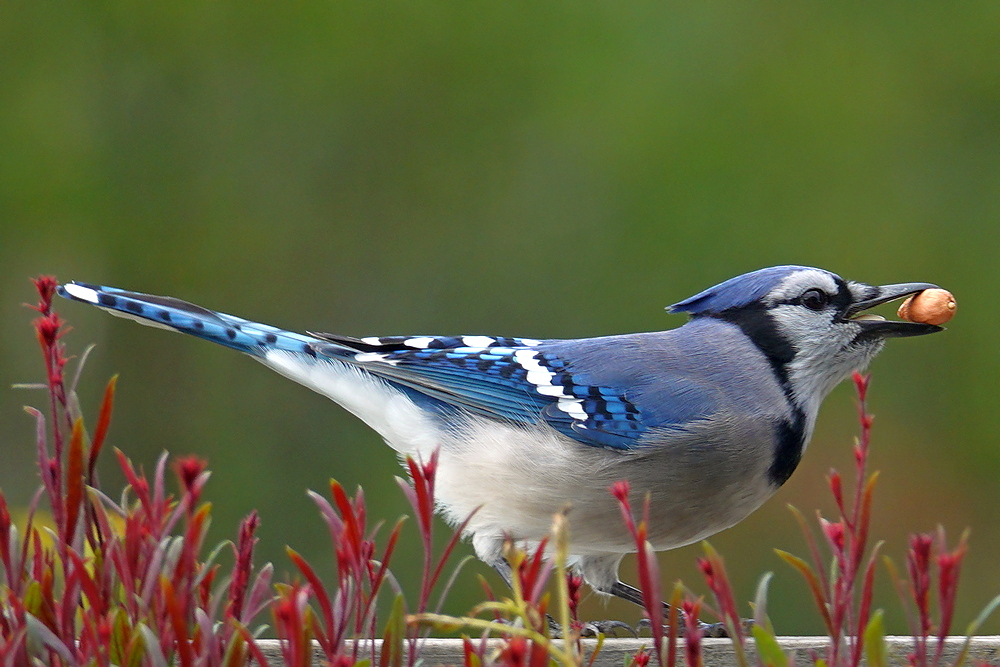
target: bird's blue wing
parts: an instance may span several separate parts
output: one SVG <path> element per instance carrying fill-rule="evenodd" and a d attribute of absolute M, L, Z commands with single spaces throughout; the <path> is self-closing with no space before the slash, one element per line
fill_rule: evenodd
<path fill-rule="evenodd" d="M 450 406 L 456 406 L 476 414 L 528 424 L 544 421 L 559 431 L 585 444 L 618 449 L 630 449 L 640 446 L 641 436 L 652 426 L 662 426 L 661 420 L 651 420 L 628 398 L 623 388 L 590 382 L 584 375 L 575 374 L 566 358 L 549 350 L 553 342 L 516 338 L 497 338 L 482 336 L 445 337 L 424 336 L 355 339 L 325 334 L 313 334 L 331 342 L 330 346 L 314 345 L 317 354 L 343 359 L 347 348 L 355 350 L 347 360 L 376 375 L 409 388 Z"/>

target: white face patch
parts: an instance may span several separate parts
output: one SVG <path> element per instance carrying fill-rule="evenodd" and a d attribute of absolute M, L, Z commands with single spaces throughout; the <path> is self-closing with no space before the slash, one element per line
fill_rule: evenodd
<path fill-rule="evenodd" d="M 832 296 L 838 294 L 838 286 L 832 275 L 825 271 L 813 269 L 796 272 L 788 276 L 769 292 L 766 298 L 767 305 L 771 305 L 796 298 L 810 288 L 818 288 Z"/>
<path fill-rule="evenodd" d="M 795 350 L 794 357 L 786 369 L 795 401 L 808 414 L 815 414 L 826 395 L 853 370 L 864 368 L 881 348 L 884 341 L 874 339 L 863 344 L 853 344 L 862 327 L 857 321 L 843 320 L 834 307 L 828 305 L 820 310 L 812 310 L 794 300 L 809 289 L 820 289 L 832 297 L 837 295 L 840 288 L 832 275 L 820 270 L 805 270 L 789 276 L 766 297 L 766 302 L 772 305 L 769 311 L 780 334 Z M 866 286 L 855 283 L 847 285 L 854 301 L 859 301 Z"/>
<path fill-rule="evenodd" d="M 515 350 L 514 359 L 526 372 L 526 380 L 535 386 L 538 393 L 560 399 L 556 402 L 558 409 L 566 413 L 576 420 L 585 421 L 588 417 L 582 406 L 582 401 L 571 395 L 566 394 L 563 387 L 552 384 L 551 380 L 556 375 L 540 364 L 536 352 L 528 350 Z"/>

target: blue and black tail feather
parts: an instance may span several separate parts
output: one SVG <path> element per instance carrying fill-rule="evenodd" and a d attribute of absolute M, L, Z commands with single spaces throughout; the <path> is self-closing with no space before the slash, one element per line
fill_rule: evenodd
<path fill-rule="evenodd" d="M 58 291 L 61 296 L 97 306 L 115 315 L 133 319 L 141 323 L 192 335 L 255 356 L 260 356 L 269 349 L 279 349 L 316 356 L 311 345 L 320 341 L 316 338 L 217 312 L 171 297 L 144 294 L 120 289 L 77 282 L 71 282 L 59 286 Z"/>

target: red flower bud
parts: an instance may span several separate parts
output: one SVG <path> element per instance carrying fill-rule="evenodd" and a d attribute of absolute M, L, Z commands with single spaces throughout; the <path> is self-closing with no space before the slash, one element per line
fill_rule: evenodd
<path fill-rule="evenodd" d="M 203 459 L 193 455 L 176 459 L 174 464 L 174 468 L 184 490 L 189 493 L 196 493 L 194 487 L 200 475 L 204 472 L 207 467 L 207 462 Z"/>

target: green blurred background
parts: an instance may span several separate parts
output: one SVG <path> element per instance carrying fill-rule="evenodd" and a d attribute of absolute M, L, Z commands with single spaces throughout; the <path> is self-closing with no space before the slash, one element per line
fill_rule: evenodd
<path fill-rule="evenodd" d="M 1000 587 L 1000 429 L 996 408 L 1000 355 L 996 337 L 1000 200 L 1000 4 L 991 2 L 834 5 L 790 2 L 618 3 L 274 3 L 221 1 L 1 3 L 0 15 L 0 386 L 42 377 L 25 301 L 35 300 L 28 278 L 41 273 L 164 294 L 289 328 L 354 334 L 489 333 L 538 337 L 576 337 L 674 327 L 684 321 L 662 307 L 743 271 L 780 263 L 816 265 L 865 282 L 932 281 L 955 292 L 961 311 L 944 335 L 892 342 L 873 366 L 874 467 L 881 470 L 874 531 L 899 563 L 909 534 L 945 525 L 953 536 L 973 528 L 958 616 L 963 626 Z M 321 523 L 304 490 L 324 489 L 330 476 L 366 489 L 372 517 L 393 520 L 407 508 L 391 477 L 402 473 L 379 438 L 339 408 L 236 354 L 192 339 L 144 329 L 84 306 L 59 302 L 74 331 L 65 340 L 73 353 L 96 341 L 80 393 L 92 413 L 108 375 L 121 373 L 111 442 L 149 469 L 161 450 L 207 457 L 214 472 L 206 496 L 215 503 L 214 538 L 234 537 L 238 520 L 254 507 L 262 516 L 260 557 L 287 574 L 286 543 L 329 573 L 333 558 Z M 855 409 L 851 388 L 842 385 L 828 398 L 804 463 L 778 495 L 746 522 L 712 539 L 726 557 L 740 598 L 748 601 L 762 572 L 775 570 L 771 612 L 779 633 L 817 632 L 821 627 L 802 582 L 771 550 L 807 551 L 785 504 L 832 513 L 824 477 L 831 466 L 850 471 Z M 0 485 L 13 503 L 25 504 L 35 486 L 31 421 L 20 409 L 42 397 L 2 388 Z M 691 546 L 662 556 L 664 575 L 704 592 Z M 418 548 L 412 521 L 395 569 L 409 591 L 416 590 Z M 462 575 L 447 610 L 464 612 L 480 595 L 475 563 Z M 589 597 L 584 615 L 637 620 L 638 610 Z M 898 604 L 881 569 L 877 605 L 888 608 L 893 632 L 905 630 Z M 109 456 L 102 471 L 110 488 L 122 483 Z"/>

